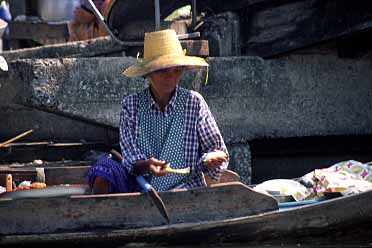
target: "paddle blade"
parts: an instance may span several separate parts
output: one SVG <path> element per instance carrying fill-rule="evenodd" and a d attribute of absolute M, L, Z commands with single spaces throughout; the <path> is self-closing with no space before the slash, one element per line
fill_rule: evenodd
<path fill-rule="evenodd" d="M 160 197 L 156 191 L 152 188 L 147 192 L 162 215 L 167 221 L 168 225 L 170 223 L 170 219 L 167 211 L 165 207 L 165 205 Z"/>

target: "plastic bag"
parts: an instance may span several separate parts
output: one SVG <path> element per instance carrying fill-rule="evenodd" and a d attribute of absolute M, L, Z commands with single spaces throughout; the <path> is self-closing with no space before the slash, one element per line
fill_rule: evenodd
<path fill-rule="evenodd" d="M 304 200 L 311 194 L 311 190 L 307 189 L 305 186 L 298 182 L 293 180 L 287 179 L 272 179 L 274 180 L 269 180 L 257 185 L 254 189 L 260 192 L 265 191 L 269 194 L 274 195 L 291 195 L 296 201 L 300 201 Z"/>

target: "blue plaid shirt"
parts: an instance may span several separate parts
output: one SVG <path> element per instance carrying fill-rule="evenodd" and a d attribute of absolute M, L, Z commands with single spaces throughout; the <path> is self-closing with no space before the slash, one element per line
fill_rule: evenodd
<path fill-rule="evenodd" d="M 207 186 L 203 174 L 204 173 L 216 181 L 220 178 L 222 171 L 226 169 L 228 165 L 228 161 L 224 162 L 219 168 L 211 169 L 204 165 L 203 161 L 206 157 L 208 152 L 217 150 L 221 150 L 228 154 L 224 142 L 214 118 L 207 104 L 201 95 L 195 91 L 187 90 L 188 94 L 185 109 L 184 144 L 184 156 L 186 164 L 191 167 L 193 173 L 191 178 L 185 187 L 188 188 Z M 161 112 L 158 106 L 152 97 L 148 87 L 145 91 L 127 96 L 122 100 L 122 110 L 120 116 L 120 145 L 124 159 L 122 163 L 127 169 L 129 173 L 133 173 L 133 167 L 136 161 L 148 159 L 141 151 L 138 146 L 139 132 L 139 123 L 138 104 L 139 94 L 145 94 L 149 99 L 150 106 L 151 110 L 160 114 Z M 180 87 L 177 86 L 176 91 L 166 107 L 163 114 L 168 115 L 174 111 L 177 97 Z"/>

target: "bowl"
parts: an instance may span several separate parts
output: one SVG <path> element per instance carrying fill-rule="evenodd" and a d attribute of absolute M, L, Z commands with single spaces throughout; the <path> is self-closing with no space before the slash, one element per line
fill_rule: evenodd
<path fill-rule="evenodd" d="M 16 200 L 17 199 L 23 199 L 28 198 L 26 199 L 35 198 L 42 198 L 59 197 L 63 197 L 75 195 L 83 195 L 88 193 L 89 191 L 87 187 L 83 185 L 77 185 L 69 186 L 65 185 L 62 185 L 58 186 L 49 186 L 45 188 L 34 189 L 24 190 L 19 190 L 0 194 L 0 199 L 5 199 L 3 198 Z"/>

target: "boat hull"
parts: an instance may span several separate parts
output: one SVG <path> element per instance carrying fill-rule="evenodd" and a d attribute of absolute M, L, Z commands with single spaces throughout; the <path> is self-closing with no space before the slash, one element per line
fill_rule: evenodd
<path fill-rule="evenodd" d="M 372 200 L 372 191 L 367 192 L 352 196 L 333 199 L 307 206 L 303 206 L 285 210 L 267 210 L 257 214 L 247 214 L 240 217 L 227 217 L 228 213 L 238 215 L 247 210 L 241 206 L 248 203 L 243 199 L 241 204 L 236 202 L 242 199 L 244 192 L 252 198 L 251 206 L 266 205 L 266 209 L 273 208 L 271 197 L 260 198 L 267 203 L 253 200 L 258 197 L 248 190 L 242 190 L 241 186 L 225 184 L 221 186 L 215 186 L 206 191 L 201 191 L 162 192 L 162 196 L 171 213 L 172 223 L 168 225 L 159 222 L 161 218 L 158 213 L 154 212 L 153 206 L 147 206 L 153 216 L 147 224 L 139 221 L 130 225 L 119 227 L 117 223 L 111 222 L 112 226 L 87 226 L 82 229 L 45 231 L 38 230 L 37 224 L 33 233 L 24 234 L 20 231 L 7 232 L 2 230 L 0 244 L 6 244 L 56 242 L 77 242 L 81 244 L 95 242 L 117 242 L 121 244 L 131 242 L 154 242 L 179 243 L 183 244 L 205 242 L 213 243 L 218 242 L 274 243 L 314 241 L 332 241 L 336 240 L 342 242 L 367 242 L 372 232 L 369 227 L 372 223 L 372 211 L 369 207 Z M 187 213 L 182 213 L 180 208 L 176 209 L 172 206 L 170 198 L 178 194 L 180 200 L 182 192 L 185 196 L 195 195 L 193 211 L 188 204 L 190 217 L 186 220 Z M 217 198 L 202 200 L 197 198 L 209 195 L 221 196 L 225 200 L 227 195 L 235 195 L 231 193 L 238 190 L 242 193 L 232 197 L 235 204 L 229 199 L 230 207 L 224 207 L 219 210 L 214 203 L 218 202 Z M 212 213 L 209 217 L 203 216 L 196 216 L 192 214 L 204 208 L 208 212 Z M 119 213 L 115 212 L 114 205 L 120 208 L 116 203 L 107 208 L 107 211 L 112 213 L 120 219 Z M 88 209 L 84 209 L 87 213 L 92 215 L 92 220 L 98 217 Z M 130 196 L 138 200 L 144 196 L 139 194 Z M 84 199 L 84 197 L 71 197 L 71 199 Z M 113 202 L 112 196 L 106 196 Z M 75 218 L 82 220 L 77 214 Z M 174 218 L 179 213 L 179 219 Z M 135 210 L 139 210 L 140 203 Z M 186 201 L 193 200 L 189 197 Z M 182 199 L 180 204 L 185 204 Z M 87 200 L 92 196 L 86 196 Z M 99 201 L 100 197 L 94 197 Z M 124 213 L 124 208 L 122 215 L 129 215 Z M 102 203 L 105 197 L 101 198 Z"/>

